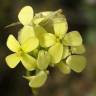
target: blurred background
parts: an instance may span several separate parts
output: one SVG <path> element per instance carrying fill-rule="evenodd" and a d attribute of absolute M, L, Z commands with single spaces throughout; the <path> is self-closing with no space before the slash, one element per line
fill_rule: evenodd
<path fill-rule="evenodd" d="M 8 67 L 5 62 L 5 57 L 10 53 L 11 53 L 6 46 L 6 41 L 9 34 L 14 34 L 16 37 L 18 30 L 23 26 L 19 25 L 9 28 L 5 28 L 5 26 L 17 21 L 18 21 L 17 15 L 21 8 L 26 5 L 31 5 L 34 9 L 35 12 L 46 11 L 48 10 L 53 11 L 60 9 L 62 9 L 67 19 L 69 28 L 68 32 L 69 31 L 76 30 L 80 31 L 81 34 L 83 38 L 85 46 L 86 46 L 86 50 L 87 66 L 83 72 L 78 74 L 74 72 L 73 72 L 69 75 L 65 75 L 57 71 L 57 69 L 51 70 L 52 71 L 45 85 L 39 90 L 39 95 L 37 96 L 96 96 L 96 0 L 0 0 L 0 96 L 35 96 L 31 94 L 31 90 L 28 85 L 28 82 L 24 79 L 22 77 L 24 74 L 25 69 L 24 69 L 20 63 L 14 70 L 9 68 Z"/>

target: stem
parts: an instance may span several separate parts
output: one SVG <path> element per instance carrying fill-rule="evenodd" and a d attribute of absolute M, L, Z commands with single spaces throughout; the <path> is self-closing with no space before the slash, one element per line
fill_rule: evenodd
<path fill-rule="evenodd" d="M 39 91 L 37 90 L 39 89 L 32 88 L 32 94 L 33 92 L 34 96 L 38 96 Z"/>

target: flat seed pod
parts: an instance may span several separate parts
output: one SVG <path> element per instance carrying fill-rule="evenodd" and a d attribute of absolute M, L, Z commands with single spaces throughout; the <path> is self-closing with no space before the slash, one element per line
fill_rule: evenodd
<path fill-rule="evenodd" d="M 70 50 L 69 52 L 69 47 L 65 46 L 63 46 L 63 52 L 62 59 L 64 59 L 68 56 L 71 55 Z"/>
<path fill-rule="evenodd" d="M 32 77 L 29 83 L 29 86 L 33 88 L 38 88 L 42 86 L 43 86 L 47 79 L 47 73 L 43 71 L 40 71 L 37 75 Z"/>
<path fill-rule="evenodd" d="M 7 46 L 10 50 L 14 52 L 18 52 L 19 49 L 20 51 L 20 45 L 18 41 L 17 41 L 13 35 L 9 35 L 8 39 L 7 40 Z"/>
<path fill-rule="evenodd" d="M 78 33 L 80 32 L 74 31 L 67 33 L 63 39 L 63 44 L 67 46 L 80 46 L 82 43 L 82 38 L 80 34 Z"/>
<path fill-rule="evenodd" d="M 57 64 L 58 69 L 64 74 L 69 74 L 71 71 L 70 67 L 63 61 L 61 61 L 61 62 Z"/>
<path fill-rule="evenodd" d="M 19 58 L 15 52 L 14 54 L 8 55 L 5 60 L 6 60 L 7 64 L 10 68 L 15 68 L 18 64 L 20 61 L 20 56 Z"/>
<path fill-rule="evenodd" d="M 85 53 L 85 49 L 84 45 L 79 45 L 81 46 L 72 46 L 71 49 L 72 54 L 81 54 Z"/>
<path fill-rule="evenodd" d="M 51 47 L 50 47 L 48 51 L 51 56 L 51 62 L 54 63 L 59 63 L 62 58 L 63 52 L 63 45 L 62 44 L 58 42 L 59 43 L 57 43 Z"/>
<path fill-rule="evenodd" d="M 41 50 L 40 52 L 39 50 L 37 61 L 37 66 L 40 70 L 44 70 L 47 69 L 47 68 L 49 64 L 51 59 L 49 53 L 46 51 Z"/>
<path fill-rule="evenodd" d="M 76 72 L 80 72 L 83 71 L 84 67 L 85 69 L 86 63 L 86 58 L 84 56 L 78 55 L 72 55 L 68 57 L 66 61 L 66 62 L 69 66 L 70 68 Z"/>
<path fill-rule="evenodd" d="M 24 25 L 27 25 L 31 23 L 33 18 L 34 13 L 33 12 L 33 8 L 30 6 L 26 6 L 22 8 L 19 13 L 18 16 L 19 21 Z"/>
<path fill-rule="evenodd" d="M 37 48 L 39 45 L 39 41 L 36 37 L 32 37 L 30 38 L 24 42 L 21 46 L 22 50 L 26 53 L 30 52 Z"/>
<path fill-rule="evenodd" d="M 29 71 L 31 71 L 35 69 L 37 64 L 36 61 L 36 59 L 31 56 L 27 54 L 23 54 L 21 58 L 21 61 L 24 67 Z"/>
<path fill-rule="evenodd" d="M 18 39 L 21 44 L 25 42 L 25 41 L 31 37 L 35 37 L 35 33 L 33 27 L 31 26 L 25 26 L 19 31 L 18 35 Z"/>
<path fill-rule="evenodd" d="M 66 19 L 64 18 L 55 18 L 53 23 L 53 27 L 54 29 L 55 35 L 61 38 L 64 36 L 68 29 L 68 25 Z"/>

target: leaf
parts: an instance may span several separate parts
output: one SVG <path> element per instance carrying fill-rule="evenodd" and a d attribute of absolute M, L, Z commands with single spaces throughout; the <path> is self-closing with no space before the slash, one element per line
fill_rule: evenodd
<path fill-rule="evenodd" d="M 51 60 L 53 60 L 50 62 L 55 63 L 59 63 L 62 58 L 63 52 L 63 45 L 62 44 L 58 42 L 59 43 L 57 43 L 51 47 L 50 47 L 48 51 L 51 56 Z"/>
<path fill-rule="evenodd" d="M 16 53 L 9 55 L 5 58 L 7 65 L 11 68 L 15 68 L 20 61 L 20 57 L 18 57 Z"/>
<path fill-rule="evenodd" d="M 20 51 L 20 45 L 18 41 L 17 41 L 13 35 L 9 35 L 8 39 L 7 40 L 7 46 L 10 50 L 14 52 L 18 52 L 19 49 Z"/>
<path fill-rule="evenodd" d="M 73 31 L 68 33 L 67 33 L 63 39 L 63 44 L 67 46 L 80 46 L 82 43 L 82 38 L 78 31 Z"/>
<path fill-rule="evenodd" d="M 68 56 L 71 55 L 69 48 L 70 47 L 64 46 L 63 47 L 63 54 L 62 59 L 64 59 Z"/>
<path fill-rule="evenodd" d="M 27 54 L 23 54 L 21 58 L 21 61 L 24 67 L 29 71 L 35 70 L 36 66 L 37 66 L 36 59 L 31 56 Z"/>
<path fill-rule="evenodd" d="M 39 50 L 37 61 L 37 66 L 40 70 L 44 70 L 47 69 L 47 68 L 50 63 L 50 58 L 51 60 L 49 53 L 46 51 L 41 50 L 40 52 Z"/>
<path fill-rule="evenodd" d="M 33 18 L 34 12 L 33 13 L 33 8 L 30 6 L 26 6 L 22 8 L 19 13 L 18 16 L 19 21 L 24 25 L 27 25 L 31 23 Z"/>
<path fill-rule="evenodd" d="M 31 26 L 25 26 L 19 31 L 18 35 L 18 39 L 21 44 L 25 42 L 25 41 L 31 37 L 35 37 L 35 33 L 33 27 Z"/>
<path fill-rule="evenodd" d="M 71 55 L 73 56 L 69 56 L 66 61 L 66 62 L 69 66 L 70 68 L 76 72 L 80 72 L 83 71 L 84 67 L 85 69 L 86 63 L 86 58 L 84 56 L 78 55 Z"/>
<path fill-rule="evenodd" d="M 61 62 L 57 64 L 58 69 L 64 74 L 69 74 L 71 71 L 70 67 L 63 61 L 61 61 Z"/>
<path fill-rule="evenodd" d="M 37 48 L 39 44 L 39 41 L 36 37 L 32 37 L 30 38 L 24 42 L 21 46 L 23 51 L 26 53 L 30 52 Z"/>
<path fill-rule="evenodd" d="M 57 18 L 53 19 L 54 21 L 53 26 L 55 33 L 55 35 L 61 38 L 64 36 L 68 29 L 68 25 L 66 19 L 64 18 Z"/>
<path fill-rule="evenodd" d="M 81 46 L 72 46 L 71 49 L 72 54 L 81 54 L 85 53 L 85 49 L 84 45 L 79 45 Z"/>
<path fill-rule="evenodd" d="M 38 88 L 42 86 L 43 86 L 47 79 L 47 73 L 43 71 L 40 71 L 36 76 L 32 76 L 30 82 L 29 81 L 29 86 L 33 88 Z"/>

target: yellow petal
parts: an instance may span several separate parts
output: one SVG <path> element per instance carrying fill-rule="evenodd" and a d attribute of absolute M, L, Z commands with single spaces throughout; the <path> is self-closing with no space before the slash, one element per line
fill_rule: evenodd
<path fill-rule="evenodd" d="M 25 41 L 31 37 L 35 37 L 35 33 L 33 27 L 31 26 L 25 26 L 19 31 L 18 38 L 18 39 L 21 44 L 25 42 Z"/>
<path fill-rule="evenodd" d="M 60 71 L 64 74 L 69 74 L 71 71 L 70 67 L 63 61 L 59 63 L 58 62 L 57 66 Z"/>
<path fill-rule="evenodd" d="M 78 55 L 72 55 L 68 57 L 66 61 L 66 62 L 69 66 L 70 68 L 76 72 L 82 72 L 84 69 L 86 65 L 86 58 L 84 56 Z"/>
<path fill-rule="evenodd" d="M 51 58 L 50 57 L 49 53 L 46 51 L 40 50 L 38 54 L 37 62 L 37 66 L 40 70 L 44 70 L 48 68 L 48 66 L 50 63 Z"/>
<path fill-rule="evenodd" d="M 63 52 L 62 59 L 64 59 L 68 56 L 72 54 L 71 53 L 69 49 L 69 47 L 65 46 L 63 46 Z"/>
<path fill-rule="evenodd" d="M 19 13 L 18 16 L 19 21 L 24 25 L 27 25 L 31 23 L 33 18 L 34 13 L 33 12 L 33 8 L 30 6 L 26 6 L 22 8 Z"/>
<path fill-rule="evenodd" d="M 18 52 L 19 49 L 20 51 L 20 45 L 18 41 L 17 41 L 13 35 L 9 35 L 8 39 L 7 40 L 7 46 L 10 50 L 14 52 Z"/>
<path fill-rule="evenodd" d="M 81 54 L 85 53 L 85 49 L 84 45 L 79 45 L 81 46 L 72 46 L 71 49 L 72 54 Z"/>
<path fill-rule="evenodd" d="M 67 22 L 65 18 L 56 18 L 55 20 L 54 18 L 53 28 L 54 26 L 55 35 L 61 38 L 62 38 L 67 31 L 68 30 L 68 26 Z"/>
<path fill-rule="evenodd" d="M 64 38 L 63 40 L 63 44 L 67 46 L 80 46 L 82 43 L 82 38 L 79 32 L 77 31 L 73 31 L 68 33 L 67 33 Z"/>
<path fill-rule="evenodd" d="M 30 38 L 24 42 L 21 46 L 23 51 L 27 53 L 30 52 L 38 47 L 39 43 L 39 40 L 35 37 L 31 37 L 33 38 Z"/>
<path fill-rule="evenodd" d="M 45 18 L 41 17 L 42 18 L 37 17 L 39 18 L 34 18 L 33 20 L 34 24 L 38 25 L 38 24 L 42 22 Z"/>
<path fill-rule="evenodd" d="M 15 68 L 20 61 L 20 57 L 18 57 L 16 53 L 9 55 L 5 58 L 7 65 L 11 68 Z"/>
<path fill-rule="evenodd" d="M 47 73 L 43 71 L 40 71 L 37 75 L 32 77 L 29 83 L 29 86 L 33 88 L 38 88 L 42 86 L 43 86 L 47 79 Z"/>
<path fill-rule="evenodd" d="M 49 47 L 55 44 L 56 43 L 56 39 L 55 35 L 54 35 L 50 33 L 45 33 L 44 36 L 44 38 L 42 38 L 41 43 L 42 47 Z M 44 39 L 44 40 L 43 41 L 43 39 Z"/>
<path fill-rule="evenodd" d="M 51 34 L 52 33 L 47 33 L 47 32 L 44 28 L 40 26 L 36 26 L 35 29 L 36 35 L 39 40 L 41 46 L 44 47 L 49 47 L 53 45 L 54 43 L 55 45 L 56 39 L 55 35 Z"/>
<path fill-rule="evenodd" d="M 51 62 L 54 63 L 59 63 L 62 58 L 63 52 L 63 45 L 62 44 L 58 42 L 59 43 L 57 43 L 51 47 L 50 47 L 48 51 L 51 56 Z"/>
<path fill-rule="evenodd" d="M 23 54 L 21 58 L 21 61 L 24 67 L 29 71 L 31 71 L 35 69 L 37 64 L 36 63 L 36 59 L 31 56 L 27 54 Z"/>

